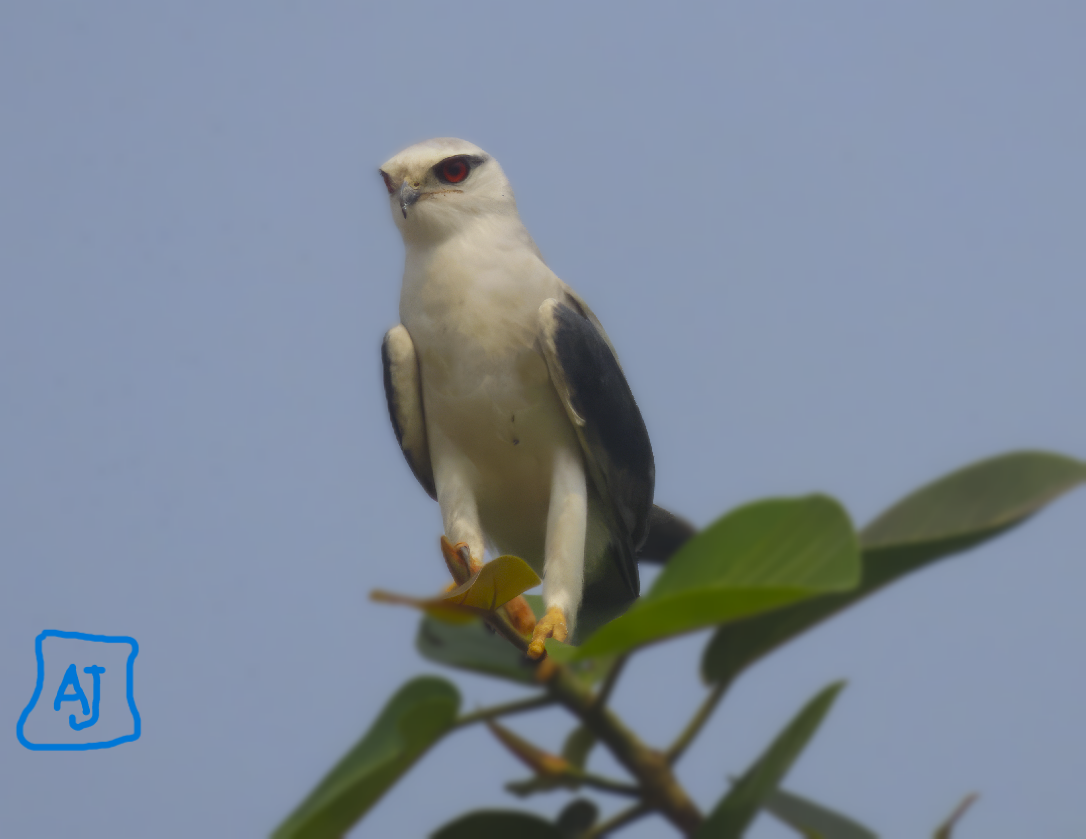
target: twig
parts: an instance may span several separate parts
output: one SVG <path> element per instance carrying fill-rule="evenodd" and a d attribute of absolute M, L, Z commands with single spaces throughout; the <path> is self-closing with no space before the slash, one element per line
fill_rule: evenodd
<path fill-rule="evenodd" d="M 674 765 L 699 733 L 712 714 L 727 690 L 728 681 L 717 682 L 687 725 L 667 751 L 666 756 L 669 764 Z"/>
<path fill-rule="evenodd" d="M 511 754 L 523 763 L 534 773 L 535 777 L 526 782 L 510 784 L 506 787 L 517 794 L 527 795 L 533 792 L 561 786 L 576 788 L 582 785 L 613 793 L 640 798 L 642 793 L 639 787 L 627 783 L 588 772 L 564 757 L 549 752 L 495 721 L 487 720 L 486 724 L 494 735 Z"/>
<path fill-rule="evenodd" d="M 575 715 L 637 780 L 639 793 L 646 811 L 657 810 L 685 836 L 691 837 L 704 820 L 700 811 L 673 774 L 665 754 L 650 748 L 611 711 L 604 706 L 624 664 L 623 658 L 616 661 L 597 696 L 577 679 L 568 668 L 545 655 L 535 665 L 536 680 L 547 687 L 550 699 L 562 704 Z M 485 621 L 522 652 L 526 653 L 529 641 L 517 631 L 502 610 L 485 617 Z M 543 697 L 510 705 L 502 710 L 488 709 L 466 716 L 458 722 L 458 726 L 489 718 L 500 713 L 509 713 L 543 706 Z"/>
<path fill-rule="evenodd" d="M 640 798 L 643 792 L 639 787 L 614 779 L 590 773 L 585 773 L 574 767 L 569 767 L 563 771 L 553 774 L 537 774 L 523 781 L 508 782 L 504 787 L 509 791 L 521 797 L 526 797 L 536 793 L 549 792 L 559 787 L 574 790 L 582 786 L 592 787 L 599 790 L 629 797 Z"/>
<path fill-rule="evenodd" d="M 608 672 L 601 687 L 596 696 L 595 701 L 596 707 L 601 708 L 605 706 L 626 663 L 629 657 L 628 653 L 621 655 L 617 658 Z"/>
<path fill-rule="evenodd" d="M 611 818 L 598 824 L 582 835 L 581 839 L 601 839 L 611 832 L 649 814 L 652 809 L 645 804 L 640 803 L 618 813 Z"/>
<path fill-rule="evenodd" d="M 597 704 L 596 697 L 563 666 L 551 662 L 547 686 L 554 697 L 580 719 L 612 753 L 615 757 L 639 782 L 644 803 L 648 808 L 657 810 L 686 836 L 692 836 L 703 821 L 701 813 L 674 776 L 664 754 L 648 747 L 608 709 Z"/>
<path fill-rule="evenodd" d="M 641 797 L 642 791 L 640 787 L 613 779 L 571 768 L 563 776 L 575 784 L 592 787 L 600 790 L 637 798 Z"/>
<path fill-rule="evenodd" d="M 976 800 L 980 796 L 976 793 L 970 793 L 964 798 L 946 820 L 936 831 L 934 835 L 934 839 L 950 839 L 954 827 L 959 820 Z"/>
<path fill-rule="evenodd" d="M 499 634 L 503 636 L 523 654 L 527 656 L 530 639 L 524 637 L 513 625 L 508 616 L 503 610 L 487 614 L 483 617 L 484 621 Z"/>
<path fill-rule="evenodd" d="M 491 720 L 499 717 L 533 710 L 555 704 L 555 697 L 548 695 L 543 695 L 482 709 L 460 717 L 454 724 L 453 728 L 464 727 L 478 722 Z"/>

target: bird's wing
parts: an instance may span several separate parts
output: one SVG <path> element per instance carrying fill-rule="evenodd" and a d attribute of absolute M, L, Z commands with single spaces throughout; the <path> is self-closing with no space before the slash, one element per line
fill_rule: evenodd
<path fill-rule="evenodd" d="M 397 325 L 387 333 L 382 344 L 382 356 L 384 375 L 384 384 L 390 419 L 398 442 L 413 473 L 427 493 L 436 500 L 437 496 L 425 424 L 425 419 L 421 393 L 421 380 L 418 361 L 411 337 L 403 325 Z"/>
<path fill-rule="evenodd" d="M 565 283 L 560 281 L 564 296 L 562 301 L 584 317 L 594 326 L 605 343 L 621 372 L 621 364 L 618 359 L 618 355 L 599 319 L 580 295 Z"/>
<path fill-rule="evenodd" d="M 596 317 L 571 291 L 564 302 L 549 298 L 539 309 L 541 346 L 552 380 L 581 443 L 587 473 L 603 504 L 622 577 L 635 597 L 639 592 L 636 552 L 647 537 L 655 477 L 654 461 L 647 430 L 613 349 Z"/>

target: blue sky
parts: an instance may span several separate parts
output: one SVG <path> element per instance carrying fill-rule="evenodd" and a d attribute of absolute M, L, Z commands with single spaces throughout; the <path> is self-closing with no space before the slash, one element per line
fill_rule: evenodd
<path fill-rule="evenodd" d="M 390 693 L 411 675 L 437 670 L 414 653 L 415 615 L 367 601 L 370 588 L 426 593 L 446 582 L 436 546 L 441 520 L 396 450 L 380 386 L 379 339 L 395 321 L 403 252 L 376 167 L 400 148 L 431 136 L 464 136 L 498 157 L 515 187 L 522 216 L 552 267 L 592 304 L 616 345 L 654 441 L 658 501 L 703 524 L 746 499 L 821 490 L 841 498 L 859 525 L 925 480 L 988 454 L 1030 446 L 1086 456 L 1086 198 L 1085 11 L 1076 3 L 598 4 L 98 4 L 5 4 L 0 13 L 0 667 L 0 722 L 0 834 L 16 836 L 261 836 L 269 831 L 365 728 Z M 927 835 L 967 791 L 983 795 L 957 836 L 1079 836 L 1086 828 L 1079 785 L 1086 772 L 1086 678 L 1082 666 L 1085 493 L 1068 497 L 1002 540 L 900 583 L 756 666 L 736 687 L 679 772 L 706 807 L 812 693 L 842 676 L 850 684 L 787 786 L 849 812 L 891 838 Z M 144 727 L 140 741 L 97 753 L 27 752 L 13 734 L 35 680 L 34 638 L 43 628 L 135 637 L 140 643 L 134 688 Z M 521 806 L 500 787 L 521 770 L 482 730 L 446 740 L 351 835 L 418 837 L 470 806 Z M 646 652 L 623 676 L 616 708 L 652 742 L 667 743 L 702 695 L 695 673 L 703 635 Z M 514 688 L 455 674 L 467 707 L 517 695 Z M 557 712 L 516 724 L 556 747 L 569 726 Z M 663 822 L 647 820 L 623 836 L 665 836 Z M 767 839 L 790 835 L 763 818 L 751 836 Z M 553 814 L 565 798 L 554 793 L 527 803 Z"/>

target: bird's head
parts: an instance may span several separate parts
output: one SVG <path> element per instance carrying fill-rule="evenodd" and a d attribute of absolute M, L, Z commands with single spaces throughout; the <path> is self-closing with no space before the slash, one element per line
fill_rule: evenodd
<path fill-rule="evenodd" d="M 409 147 L 387 161 L 379 170 L 388 191 L 392 215 L 405 239 L 440 239 L 485 216 L 518 218 L 513 192 L 503 171 L 496 161 L 474 144 L 455 138 L 436 138 Z"/>

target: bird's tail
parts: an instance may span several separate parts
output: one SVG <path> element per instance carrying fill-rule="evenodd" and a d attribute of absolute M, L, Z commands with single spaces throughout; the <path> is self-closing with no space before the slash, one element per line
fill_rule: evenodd
<path fill-rule="evenodd" d="M 639 561 L 666 563 L 677 550 L 697 532 L 695 527 L 687 521 L 654 504 L 649 515 L 648 535 L 636 555 Z"/>

